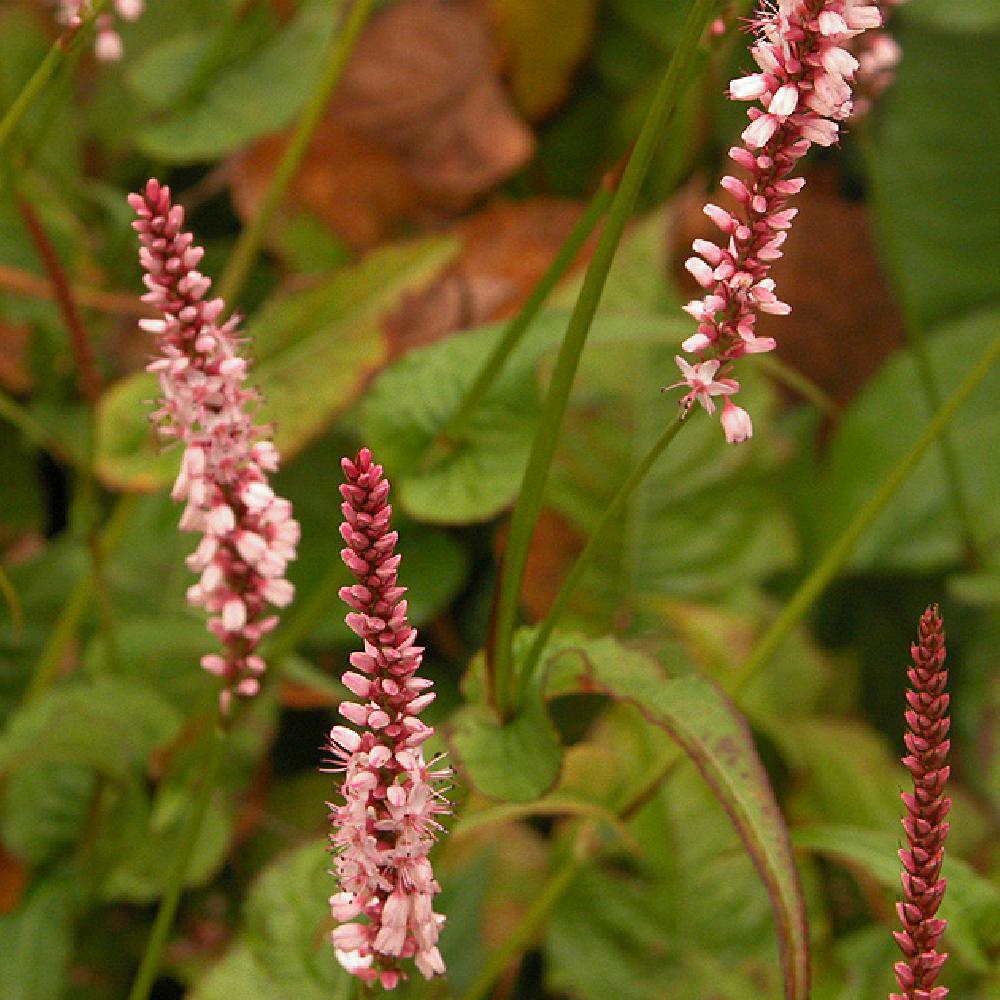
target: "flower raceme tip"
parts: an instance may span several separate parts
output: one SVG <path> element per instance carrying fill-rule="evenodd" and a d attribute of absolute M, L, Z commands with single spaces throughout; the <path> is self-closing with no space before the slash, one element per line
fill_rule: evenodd
<path fill-rule="evenodd" d="M 950 748 L 949 696 L 945 689 L 948 677 L 943 623 L 937 607 L 932 605 L 920 618 L 917 642 L 911 646 L 912 664 L 908 671 L 905 718 L 908 730 L 904 737 L 907 753 L 902 762 L 912 776 L 913 788 L 901 796 L 907 812 L 902 822 L 906 836 L 906 847 L 901 849 L 903 900 L 896 905 L 902 929 L 893 933 L 904 957 L 893 967 L 901 992 L 891 994 L 890 1000 L 945 1000 L 950 990 L 935 983 L 948 954 L 936 950 L 948 922 L 936 916 L 947 885 L 941 874 L 951 801 L 944 793 L 950 771 L 947 761 Z"/>
<path fill-rule="evenodd" d="M 345 621 L 363 642 L 363 650 L 352 654 L 342 683 L 358 700 L 342 702 L 338 711 L 352 726 L 335 726 L 328 735 L 329 770 L 343 774 L 340 805 L 331 804 L 331 844 L 340 891 L 330 898 L 331 914 L 338 923 L 331 936 L 340 965 L 365 982 L 393 990 L 406 975 L 401 962 L 411 957 L 420 973 L 429 979 L 446 971 L 436 942 L 445 917 L 433 911 L 433 898 L 440 890 L 427 855 L 442 827 L 436 818 L 452 811 L 442 788 L 453 772 L 437 758 L 425 762 L 422 746 L 435 732 L 418 717 L 434 699 L 431 680 L 418 676 L 424 650 L 416 645 L 417 633 L 408 623 L 405 589 L 398 585 L 397 533 L 390 528 L 389 482 L 366 448 L 354 460 L 344 459 L 342 465 L 347 482 L 342 485 L 342 558 L 357 582 L 339 592 L 350 609 Z"/>
<path fill-rule="evenodd" d="M 189 604 L 204 607 L 212 616 L 207 625 L 222 645 L 222 652 L 202 657 L 203 668 L 224 680 L 219 705 L 225 714 L 234 696 L 250 697 L 258 692 L 265 662 L 255 651 L 261 640 L 279 621 L 267 608 L 288 606 L 295 591 L 284 575 L 289 562 L 295 558 L 300 531 L 288 501 L 275 495 L 267 476 L 278 469 L 279 456 L 266 427 L 255 424 L 251 414 L 259 399 L 257 391 L 246 385 L 248 366 L 235 318 L 219 323 L 226 306 L 220 298 L 208 299 L 212 281 L 196 270 L 205 252 L 183 228 L 184 208 L 172 203 L 169 189 L 154 179 L 128 200 L 138 217 L 133 226 L 140 238 L 140 255 L 147 291 L 142 299 L 160 311 L 160 318 L 139 320 L 140 328 L 152 336 L 158 353 L 146 368 L 158 376 L 162 396 L 152 417 L 162 442 L 179 442 L 184 449 L 171 497 L 186 504 L 178 527 L 203 535 L 186 564 L 201 577 L 188 591 Z"/>
<path fill-rule="evenodd" d="M 796 165 L 813 144 L 829 146 L 838 140 L 840 124 L 852 114 L 852 83 L 860 64 L 847 47 L 857 35 L 882 23 L 878 7 L 849 0 L 775 0 L 750 22 L 756 37 L 750 51 L 758 71 L 731 81 L 727 93 L 732 100 L 757 102 L 748 112 L 749 123 L 742 133 L 742 145 L 731 148 L 730 157 L 744 176 L 725 175 L 719 184 L 737 205 L 733 212 L 709 202 L 703 212 L 723 234 L 719 242 L 697 239 L 685 267 L 706 293 L 683 308 L 697 321 L 697 331 L 683 342 L 682 350 L 699 358 L 695 365 L 678 356 L 682 385 L 688 389 L 680 404 L 687 409 L 697 400 L 712 414 L 714 394 L 727 396 L 720 418 L 727 441 L 737 443 L 752 437 L 751 417 L 730 399 L 741 387 L 732 375 L 733 363 L 745 355 L 775 350 L 775 340 L 756 335 L 757 314 L 788 315 L 790 306 L 778 298 L 769 268 L 778 260 L 797 209 L 786 207 L 788 199 L 803 189 L 804 178 L 790 176 Z"/>

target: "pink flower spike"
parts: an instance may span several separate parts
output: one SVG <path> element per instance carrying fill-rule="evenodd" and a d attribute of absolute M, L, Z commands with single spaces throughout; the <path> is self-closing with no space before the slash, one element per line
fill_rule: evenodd
<path fill-rule="evenodd" d="M 235 696 L 252 698 L 259 690 L 263 661 L 254 653 L 262 637 L 276 625 L 267 605 L 282 607 L 292 601 L 293 587 L 284 577 L 284 568 L 294 558 L 298 532 L 288 502 L 276 497 L 267 483 L 267 473 L 277 468 L 277 452 L 266 438 L 269 429 L 256 425 L 251 417 L 259 395 L 245 383 L 248 362 L 240 354 L 243 342 L 233 321 L 217 325 L 224 307 L 220 300 L 204 300 L 211 281 L 194 269 L 203 255 L 190 233 L 183 232 L 184 209 L 172 203 L 169 190 L 154 179 L 128 200 L 138 217 L 133 224 L 141 243 L 140 258 L 160 319 L 140 321 L 140 328 L 152 337 L 158 355 L 147 367 L 158 376 L 162 397 L 153 418 L 163 442 L 182 441 L 184 450 L 171 497 L 185 505 L 179 528 L 204 535 L 187 562 L 189 569 L 202 574 L 200 583 L 188 588 L 188 601 L 211 614 L 208 626 L 224 645 L 221 654 L 203 657 L 202 667 L 224 681 L 219 703 L 224 715 Z M 141 12 L 142 4 L 132 0 L 127 12 Z"/>
<path fill-rule="evenodd" d="M 731 99 L 760 101 L 746 111 L 749 122 L 742 133 L 743 145 L 730 148 L 729 156 L 747 175 L 743 177 L 723 176 L 720 184 L 739 203 L 733 214 L 711 203 L 703 211 L 728 238 L 723 249 L 701 240 L 693 244 L 702 259 L 694 258 L 685 265 L 706 290 L 705 297 L 682 308 L 698 322 L 697 332 L 683 340 L 682 350 L 699 356 L 699 364 L 681 368 L 688 391 L 682 402 L 689 407 L 698 400 L 712 413 L 714 395 L 732 396 L 739 386 L 732 378 L 717 379 L 717 371 L 748 354 L 774 350 L 774 340 L 754 336 L 754 323 L 759 313 L 787 315 L 791 307 L 779 299 L 769 274 L 772 264 L 781 258 L 785 232 L 791 225 L 797 209 L 787 207 L 787 200 L 801 190 L 804 180 L 790 175 L 813 143 L 829 147 L 839 139 L 840 125 L 853 111 L 851 80 L 859 68 L 859 59 L 849 50 L 863 30 L 879 23 L 879 8 L 851 0 L 776 0 L 759 6 L 751 23 L 756 38 L 750 52 L 760 71 L 732 80 L 728 91 Z M 722 415 L 723 428 L 730 442 L 744 441 L 751 435 L 749 416 L 727 398 Z M 881 64 L 873 43 L 864 53 L 873 70 Z M 893 53 L 880 45 L 887 61 Z M 704 366 L 719 362 L 711 371 Z"/>
<path fill-rule="evenodd" d="M 904 958 L 894 966 L 901 993 L 892 993 L 889 1000 L 945 1000 L 949 990 L 934 984 L 948 955 L 937 951 L 938 942 L 948 923 L 936 916 L 947 885 L 941 874 L 951 801 L 944 793 L 949 771 L 947 760 L 950 749 L 946 656 L 943 622 L 936 606 L 931 606 L 921 615 L 917 642 L 911 646 L 912 665 L 907 674 L 911 686 L 906 693 L 905 721 L 909 730 L 904 737 L 907 754 L 902 761 L 912 777 L 913 793 L 901 794 L 907 813 L 902 822 L 908 847 L 898 852 L 902 863 L 903 900 L 896 905 L 903 929 L 893 934 Z"/>
<path fill-rule="evenodd" d="M 333 771 L 342 772 L 341 804 L 332 806 L 330 840 L 341 891 L 331 897 L 331 912 L 338 925 L 331 935 L 339 963 L 366 983 L 380 983 L 383 989 L 394 989 L 406 976 L 404 963 L 411 957 L 420 973 L 429 978 L 446 971 L 436 944 L 444 917 L 433 912 L 433 898 L 440 890 L 427 856 L 441 827 L 437 818 L 452 811 L 439 785 L 450 777 L 451 769 L 425 760 L 421 746 L 435 731 L 415 717 L 434 700 L 430 679 L 416 676 L 424 653 L 406 616 L 405 590 L 398 585 L 399 556 L 394 553 L 397 537 L 390 527 L 389 484 L 366 448 L 354 459 L 341 462 L 347 481 L 342 487 L 344 561 L 358 582 L 340 593 L 351 609 L 347 623 L 364 640 L 364 652 L 351 654 L 352 669 L 343 674 L 343 684 L 366 703 L 343 702 L 338 711 L 362 731 L 335 726 L 327 746 Z"/>

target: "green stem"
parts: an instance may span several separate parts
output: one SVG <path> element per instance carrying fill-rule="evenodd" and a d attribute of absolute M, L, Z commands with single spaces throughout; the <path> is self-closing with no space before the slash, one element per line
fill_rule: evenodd
<path fill-rule="evenodd" d="M 985 377 L 1000 357 L 1000 337 L 998 337 L 934 416 L 910 450 L 891 471 L 877 491 L 857 513 L 816 566 L 804 580 L 737 673 L 731 689 L 738 692 L 757 674 L 847 561 L 862 535 L 880 514 L 916 467 L 934 442 L 939 439 L 957 410 Z"/>
<path fill-rule="evenodd" d="M 88 14 L 78 29 L 66 29 L 53 44 L 44 58 L 0 120 L 0 151 L 2 149 L 32 104 L 38 97 L 68 54 L 80 44 L 81 39 L 106 5 L 109 0 L 97 0 L 92 5 Z"/>
<path fill-rule="evenodd" d="M 91 563 L 91 569 L 78 580 L 44 646 L 24 698 L 26 704 L 36 700 L 51 686 L 55 680 L 68 648 L 76 635 L 87 608 L 96 588 L 95 564 Z M 137 502 L 136 495 L 125 494 L 118 502 L 106 524 L 97 543 L 104 557 L 115 548 L 120 541 L 126 525 Z"/>
<path fill-rule="evenodd" d="M 496 707 L 502 718 L 507 718 L 511 711 L 513 671 L 512 635 L 517 621 L 520 593 L 531 541 L 574 376 L 619 243 L 635 205 L 643 181 L 649 169 L 659 135 L 681 94 L 695 60 L 697 45 L 714 10 L 716 0 L 695 0 L 688 16 L 683 35 L 657 91 L 623 175 L 568 324 L 549 385 L 517 503 L 514 509 L 501 571 L 499 598 L 489 657 Z"/>
<path fill-rule="evenodd" d="M 225 744 L 225 731 L 220 727 L 216 727 L 198 791 L 192 806 L 179 848 L 173 859 L 164 896 L 161 901 L 140 966 L 129 994 L 129 1000 L 147 1000 L 158 972 L 163 950 L 172 927 L 187 873 L 212 795 Z"/>
<path fill-rule="evenodd" d="M 581 852 L 571 854 L 552 875 L 534 898 L 529 908 L 513 931 L 504 940 L 502 946 L 490 954 L 473 984 L 465 994 L 463 1000 L 480 1000 L 488 994 L 493 984 L 516 956 L 530 944 L 533 936 L 580 871 L 586 859 Z"/>
<path fill-rule="evenodd" d="M 613 200 L 614 192 L 610 187 L 602 185 L 593 197 L 584 214 L 580 217 L 543 276 L 535 286 L 520 310 L 508 323 L 500 340 L 495 347 L 472 385 L 466 393 L 456 412 L 442 430 L 441 435 L 445 439 L 458 440 L 462 437 L 469 419 L 496 379 L 511 354 L 535 318 L 551 292 L 565 274 Z"/>
<path fill-rule="evenodd" d="M 23 626 L 23 606 L 17 591 L 2 565 L 0 565 L 0 592 L 8 606 L 11 618 L 12 634 L 15 641 L 19 640 Z"/>
<path fill-rule="evenodd" d="M 259 253 L 270 224 L 306 154 L 333 92 L 347 64 L 350 54 L 373 7 L 375 0 L 356 0 L 349 12 L 341 30 L 333 41 L 317 85 L 297 122 L 293 135 L 284 152 L 255 215 L 239 236 L 218 285 L 218 295 L 231 304 L 240 292 Z"/>
<path fill-rule="evenodd" d="M 619 519 L 632 495 L 656 462 L 686 423 L 685 417 L 681 413 L 666 428 L 633 471 L 622 484 L 592 532 L 586 545 L 575 561 L 573 567 L 563 583 L 545 618 L 536 631 L 532 644 L 524 660 L 518 667 L 519 685 L 523 687 L 531 681 L 545 647 L 568 602 L 596 553 L 599 543 L 613 523 Z"/>

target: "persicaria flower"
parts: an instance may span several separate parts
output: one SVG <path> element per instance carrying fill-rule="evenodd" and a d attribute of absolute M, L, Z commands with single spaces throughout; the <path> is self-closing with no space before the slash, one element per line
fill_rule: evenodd
<path fill-rule="evenodd" d="M 879 8 L 852 0 L 775 0 L 751 23 L 757 38 L 750 51 L 759 71 L 732 81 L 728 92 L 732 99 L 758 102 L 748 112 L 749 124 L 742 133 L 743 145 L 730 149 L 730 156 L 744 176 L 725 175 L 719 184 L 737 204 L 734 212 L 711 203 L 703 210 L 724 236 L 720 243 L 699 239 L 692 244 L 696 254 L 684 266 L 705 290 L 705 296 L 683 307 L 697 322 L 697 332 L 683 342 L 682 349 L 700 358 L 696 365 L 677 358 L 687 391 L 682 403 L 686 408 L 699 399 L 711 413 L 710 395 L 734 395 L 741 386 L 731 375 L 732 363 L 747 354 L 774 350 L 775 340 L 757 336 L 755 328 L 758 313 L 787 315 L 791 308 L 778 298 L 769 268 L 782 256 L 782 248 L 797 209 L 785 207 L 789 198 L 803 189 L 804 179 L 790 176 L 797 163 L 813 144 L 828 146 L 837 141 L 840 125 L 852 112 L 851 84 L 860 63 L 845 47 L 863 31 L 880 24 Z M 728 399 L 720 415 L 727 442 L 741 442 L 753 435 L 749 414 Z M 706 365 L 715 365 L 706 384 Z"/>
<path fill-rule="evenodd" d="M 256 651 L 261 639 L 279 623 L 267 606 L 284 607 L 293 599 L 293 586 L 284 578 L 288 563 L 295 558 L 300 532 L 289 501 L 277 496 L 268 483 L 268 474 L 277 470 L 279 457 L 267 427 L 255 425 L 251 412 L 260 399 L 256 390 L 246 385 L 248 362 L 242 355 L 243 341 L 237 334 L 238 318 L 219 323 L 226 306 L 222 300 L 206 298 L 212 281 L 196 269 L 205 251 L 183 230 L 184 208 L 171 202 L 170 189 L 150 179 L 142 193 L 128 196 L 139 219 L 132 224 L 139 235 L 147 292 L 142 299 L 159 309 L 162 318 L 140 320 L 140 327 L 153 336 L 158 355 L 146 368 L 158 376 L 162 397 L 152 417 L 162 441 L 178 441 L 185 447 L 171 497 L 186 504 L 180 522 L 181 530 L 199 532 L 203 537 L 186 564 L 201 577 L 188 591 L 189 602 L 210 612 L 208 627 L 222 644 L 222 652 L 203 657 L 202 667 L 225 681 L 220 703 L 223 713 L 228 711 L 233 695 L 249 697 L 258 692 L 265 663 Z"/>
<path fill-rule="evenodd" d="M 405 977 L 402 961 L 412 958 L 418 970 L 428 979 L 446 970 L 436 942 L 445 917 L 433 911 L 433 897 L 440 891 L 428 855 L 441 826 L 436 817 L 452 811 L 441 786 L 453 773 L 438 757 L 425 762 L 422 746 L 434 731 L 418 717 L 434 699 L 431 680 L 418 676 L 423 650 L 416 645 L 417 631 L 408 625 L 405 589 L 397 584 L 401 557 L 394 553 L 398 535 L 390 527 L 389 482 L 366 448 L 354 459 L 341 462 L 347 481 L 342 487 L 342 558 L 358 582 L 339 591 L 341 597 L 352 609 L 345 621 L 363 641 L 363 651 L 352 654 L 342 682 L 359 700 L 341 703 L 339 713 L 357 729 L 337 725 L 329 733 L 330 770 L 343 774 L 340 805 L 331 804 L 331 843 L 341 890 L 330 898 L 331 913 L 338 924 L 331 937 L 340 965 L 365 982 L 392 989 Z"/>
<path fill-rule="evenodd" d="M 934 985 L 948 954 L 937 952 L 937 944 L 948 922 L 935 917 L 947 885 L 941 874 L 951 801 L 944 793 L 950 770 L 947 760 L 950 749 L 947 683 L 946 653 L 943 623 L 936 606 L 931 606 L 920 619 L 917 642 L 910 647 L 913 664 L 908 671 L 910 687 L 906 694 L 907 708 L 904 716 L 909 730 L 904 737 L 907 753 L 902 762 L 913 778 L 913 792 L 901 794 L 907 813 L 902 821 L 908 845 L 898 852 L 902 863 L 903 900 L 896 907 L 903 929 L 893 934 L 905 958 L 894 965 L 901 992 L 891 994 L 890 1000 L 945 1000 L 950 990 Z"/>
<path fill-rule="evenodd" d="M 117 61 L 122 57 L 123 51 L 122 40 L 116 29 L 114 16 L 110 13 L 105 12 L 98 15 L 96 23 L 95 50 L 96 57 L 103 61 Z M 59 7 L 58 14 L 59 20 L 70 28 L 76 28 L 80 26 L 89 6 L 88 0 L 55 0 Z M 136 21 L 142 14 L 145 7 L 145 0 L 114 0 L 114 8 L 120 18 L 127 21 Z"/>

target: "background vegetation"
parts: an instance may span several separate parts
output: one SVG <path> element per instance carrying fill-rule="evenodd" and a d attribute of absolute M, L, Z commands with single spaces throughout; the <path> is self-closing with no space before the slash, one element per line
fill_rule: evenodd
<path fill-rule="evenodd" d="M 600 182 L 626 155 L 688 11 L 678 0 L 402 0 L 377 7 L 244 283 L 228 276 L 254 345 L 256 372 L 286 462 L 277 482 L 303 524 L 301 555 L 290 571 L 299 596 L 269 650 L 274 681 L 240 720 L 200 841 L 156 997 L 263 1000 L 347 997 L 351 988 L 327 947 L 325 824 L 332 779 L 316 772 L 352 640 L 339 607 L 339 458 L 366 442 L 392 478 L 410 604 L 440 696 L 429 719 L 460 735 L 462 695 L 475 701 L 505 516 L 519 485 L 544 385 L 592 240 L 469 419 L 459 448 L 432 448 L 507 320 L 525 300 Z M 171 185 L 208 250 L 204 271 L 219 277 L 241 230 L 257 217 L 292 124 L 315 90 L 340 11 L 335 0 L 151 0 L 141 21 L 123 26 L 124 60 L 100 65 L 84 44 L 66 60 L 5 150 L 0 179 L 0 540 L 7 605 L 0 620 L 0 998 L 27 1000 L 123 997 L 147 934 L 203 756 L 213 692 L 196 663 L 212 642 L 184 600 L 190 539 L 176 532 L 177 510 L 164 491 L 179 457 L 152 445 L 137 251 L 125 194 L 155 174 Z M 574 598 L 565 624 L 587 636 L 610 633 L 679 674 L 696 668 L 728 687 L 768 624 L 998 334 L 1000 301 L 995 154 L 1000 145 L 1000 13 L 988 0 L 913 0 L 892 19 L 904 56 L 894 86 L 838 147 L 810 157 L 799 217 L 776 277 L 794 312 L 763 327 L 779 339 L 780 366 L 744 365 L 756 430 L 751 444 L 727 448 L 714 421 L 694 420 L 635 496 Z M 993 370 L 865 535 L 810 614 L 738 695 L 791 829 L 809 908 L 816 1000 L 882 999 L 891 989 L 904 663 L 920 610 L 940 600 L 950 636 L 955 748 L 946 973 L 955 1000 L 1000 995 L 1000 751 L 1000 504 L 1000 370 Z M 720 806 L 690 764 L 676 765 L 624 822 L 611 816 L 670 744 L 630 706 L 579 692 L 578 666 L 553 664 L 537 756 L 474 781 L 458 752 L 458 818 L 439 849 L 448 981 L 403 992 L 473 998 L 496 962 L 494 996 L 698 1000 L 780 996 L 781 977 L 768 894 Z M 697 72 L 659 146 L 636 219 L 620 248 L 581 369 L 529 563 L 524 619 L 538 621 L 618 484 L 676 410 L 658 388 L 675 379 L 673 354 L 692 326 L 678 306 L 695 292 L 680 265 L 743 113 L 722 98 L 725 82 L 749 64 L 735 10 L 727 33 L 700 51 Z M 0 2 L 0 108 L 9 106 L 57 34 L 46 4 Z M 101 385 L 90 394 L 23 206 L 50 239 L 90 336 Z M 522 923 L 553 875 L 568 872 L 535 923 Z M 617 650 L 580 637 L 576 645 L 593 664 Z"/>

